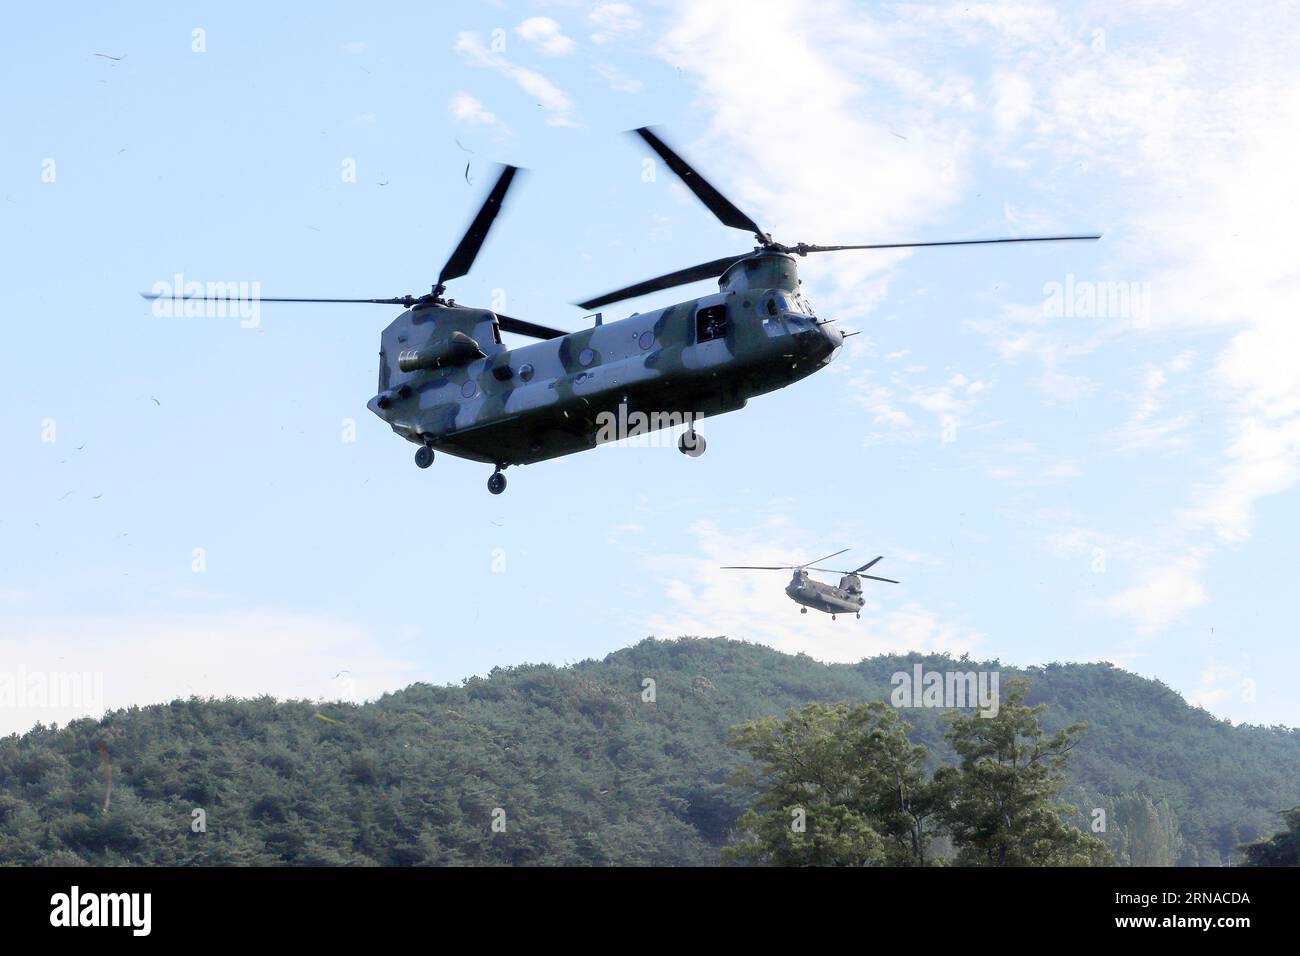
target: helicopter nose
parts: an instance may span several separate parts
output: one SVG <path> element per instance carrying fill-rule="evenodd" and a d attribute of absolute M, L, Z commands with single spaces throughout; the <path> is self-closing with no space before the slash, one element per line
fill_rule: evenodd
<path fill-rule="evenodd" d="M 834 324 L 832 319 L 821 326 L 821 330 L 830 342 L 832 349 L 837 349 L 842 345 L 844 338 L 843 334 Z"/>
<path fill-rule="evenodd" d="M 821 347 L 818 351 L 822 353 L 821 364 L 826 365 L 833 361 L 840 353 L 844 339 L 843 333 L 829 320 L 818 326 L 821 333 Z"/>

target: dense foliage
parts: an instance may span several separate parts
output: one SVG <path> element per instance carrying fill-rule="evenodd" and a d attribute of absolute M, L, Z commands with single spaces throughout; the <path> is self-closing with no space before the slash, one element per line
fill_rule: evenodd
<path fill-rule="evenodd" d="M 1065 800 L 1079 808 L 1077 825 L 1086 829 L 1097 807 L 1107 811 L 1107 846 L 1186 864 L 1218 865 L 1241 844 L 1266 839 L 1278 830 L 1277 807 L 1293 806 L 1300 789 L 1300 731 L 1230 725 L 1188 705 L 1168 687 L 1103 664 L 1049 666 L 1025 670 L 940 656 L 876 657 L 854 665 L 828 665 L 732 640 L 644 641 L 605 658 L 564 668 L 529 664 L 443 688 L 420 683 L 364 706 L 254 700 L 188 700 L 124 711 L 0 740 L 0 862 L 24 864 L 92 863 L 251 864 L 714 864 L 758 793 L 728 782 L 745 758 L 727 746 L 731 727 L 816 702 L 888 700 L 891 675 L 919 661 L 932 670 L 1000 670 L 1004 684 L 1018 673 L 1032 678 L 1028 704 L 1048 703 L 1042 722 L 1050 735 L 1080 720 L 1089 728 L 1071 752 Z M 955 762 L 941 709 L 904 710 L 913 743 L 927 747 L 927 772 Z M 114 768 L 111 810 L 105 815 L 101 741 Z M 1149 799 L 1156 823 L 1133 804 Z"/>
<path fill-rule="evenodd" d="M 1268 840 L 1251 843 L 1243 847 L 1248 865 L 1257 866 L 1300 866 L 1300 807 L 1295 807 L 1281 813 L 1287 828 Z"/>
<path fill-rule="evenodd" d="M 1070 755 L 1079 742 L 1087 724 L 1079 722 L 1049 734 L 1041 724 L 1048 705 L 1028 706 L 1029 681 L 1022 678 L 1010 681 L 998 713 L 990 720 L 973 711 L 949 714 L 950 727 L 945 736 L 959 757 L 958 765 L 939 768 L 934 779 L 941 818 L 952 837 L 959 863 L 980 866 L 1032 866 L 1098 865 L 1110 859 L 1103 843 L 1062 820 L 1063 813 L 1069 808 L 1058 801 Z"/>
<path fill-rule="evenodd" d="M 924 773 L 928 749 L 912 743 L 897 710 L 879 700 L 851 707 L 846 704 L 808 704 L 782 718 L 766 717 L 744 723 L 733 731 L 731 745 L 754 759 L 737 770 L 736 783 L 755 787 L 759 793 L 753 807 L 738 820 L 738 841 L 723 850 L 724 859 L 769 865 L 808 866 L 925 865 L 931 842 L 924 823 L 939 807 L 935 784 Z"/>
<path fill-rule="evenodd" d="M 912 743 L 898 709 L 879 700 L 856 705 L 811 703 L 781 718 L 767 717 L 745 723 L 733 731 L 732 746 L 754 758 L 737 772 L 737 782 L 755 784 L 760 792 L 753 808 L 740 818 L 738 841 L 722 850 L 725 859 L 769 865 L 865 866 L 952 863 L 971 866 L 1090 866 L 1112 861 L 1104 844 L 1064 819 L 1073 808 L 1058 801 L 1070 755 L 1085 727 L 1079 723 L 1048 735 L 1040 722 L 1047 705 L 1028 706 L 1029 681 L 1012 680 L 997 712 L 951 709 L 945 738 L 960 759 L 926 774 L 928 748 Z M 940 836 L 948 839 L 955 854 L 936 854 Z"/>

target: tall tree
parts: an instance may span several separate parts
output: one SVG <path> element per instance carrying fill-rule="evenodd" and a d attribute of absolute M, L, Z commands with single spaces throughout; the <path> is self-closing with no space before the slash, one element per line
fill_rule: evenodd
<path fill-rule="evenodd" d="M 734 782 L 760 790 L 754 805 L 739 821 L 740 841 L 723 851 L 727 860 L 780 865 L 923 865 L 929 836 L 925 822 L 933 812 L 932 787 L 923 774 L 927 750 L 910 742 L 906 726 L 890 706 L 878 701 L 856 706 L 811 704 L 782 718 L 768 717 L 742 724 L 732 732 L 732 746 L 749 754 L 757 764 L 739 769 Z"/>
<path fill-rule="evenodd" d="M 940 808 L 937 788 L 926 776 L 925 765 L 930 753 L 925 746 L 911 743 L 909 733 L 912 727 L 901 719 L 896 710 L 879 700 L 852 709 L 850 719 L 856 754 L 862 766 L 868 770 L 866 793 L 869 799 L 868 808 L 877 828 L 893 842 L 887 861 L 894 865 L 926 865 L 928 844 L 932 838 L 928 825 Z"/>
<path fill-rule="evenodd" d="M 940 768 L 934 779 L 946 797 L 944 816 L 962 865 L 1021 866 L 1098 865 L 1109 858 L 1104 844 L 1065 822 L 1061 815 L 1075 810 L 1055 800 L 1065 780 L 1068 757 L 1086 727 L 1077 723 L 1049 736 L 1039 723 L 1045 705 L 1030 707 L 1026 702 L 1029 686 L 1027 679 L 1015 679 L 1006 683 L 1006 692 L 995 717 L 952 712 L 946 736 L 960 758 L 960 766 Z"/>
<path fill-rule="evenodd" d="M 1287 828 L 1267 840 L 1248 844 L 1241 847 L 1246 857 L 1246 865 L 1255 866 L 1300 866 L 1300 805 L 1281 813 Z"/>
<path fill-rule="evenodd" d="M 1177 865 L 1183 849 L 1183 842 L 1175 812 L 1167 799 L 1156 802 L 1145 794 L 1127 793 L 1115 801 L 1112 813 L 1112 823 L 1119 836 L 1121 860 L 1125 865 L 1140 866 L 1168 867 Z"/>

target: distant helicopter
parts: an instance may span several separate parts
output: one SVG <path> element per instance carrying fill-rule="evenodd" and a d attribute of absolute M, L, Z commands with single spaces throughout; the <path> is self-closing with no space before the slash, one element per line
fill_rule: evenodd
<path fill-rule="evenodd" d="M 724 224 L 754 234 L 755 249 L 650 279 L 579 303 L 586 310 L 716 276 L 720 291 L 606 324 L 598 314 L 593 327 L 571 333 L 482 309 L 465 307 L 443 296 L 447 282 L 469 273 L 518 170 L 506 165 L 427 295 L 371 299 L 261 298 L 262 302 L 398 304 L 407 308 L 382 332 L 378 392 L 366 405 L 398 434 L 419 446 L 414 460 L 421 469 L 431 466 L 435 449 L 495 466 L 487 486 L 494 495 L 506 489 L 504 469 L 590 449 L 609 438 L 605 422 L 638 420 L 645 431 L 687 424 L 677 446 L 692 458 L 704 453 L 706 442 L 694 429 L 694 420 L 743 408 L 751 397 L 779 389 L 828 365 L 846 337 L 829 319 L 818 318 L 802 291 L 793 256 L 825 251 L 1098 239 L 1097 234 L 838 246 L 781 245 L 714 188 L 649 128 L 634 131 Z M 502 344 L 501 331 L 544 340 L 514 349 Z"/>
<path fill-rule="evenodd" d="M 770 570 L 794 570 L 794 575 L 784 591 L 794 601 L 800 605 L 800 613 L 806 614 L 809 607 L 831 614 L 832 620 L 836 619 L 838 613 L 852 612 L 860 619 L 860 609 L 865 603 L 860 578 L 898 584 L 896 580 L 862 573 L 872 567 L 884 557 L 878 556 L 860 567 L 851 571 L 836 571 L 813 566 L 851 550 L 844 549 L 803 565 L 767 566 L 725 566 L 721 569 Z M 811 579 L 808 570 L 842 575 L 838 587 Z"/>

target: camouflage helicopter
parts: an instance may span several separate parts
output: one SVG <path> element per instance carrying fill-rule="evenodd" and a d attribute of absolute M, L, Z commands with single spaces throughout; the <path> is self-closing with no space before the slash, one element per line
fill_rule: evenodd
<path fill-rule="evenodd" d="M 793 256 L 826 251 L 1094 239 L 1099 236 L 1056 236 L 846 246 L 781 245 L 705 180 L 655 133 L 646 127 L 634 131 L 722 223 L 752 233 L 758 244 L 751 250 L 667 274 L 578 303 L 588 311 L 645 294 L 709 278 L 718 278 L 718 292 L 607 323 L 597 313 L 594 327 L 568 332 L 445 299 L 446 282 L 469 273 L 518 170 L 506 165 L 427 295 L 374 299 L 261 298 L 261 302 L 366 303 L 406 307 L 382 332 L 378 391 L 366 406 L 401 436 L 419 446 L 414 460 L 421 469 L 432 465 L 435 450 L 495 466 L 487 486 L 494 495 L 506 489 L 505 467 L 542 461 L 593 448 L 606 439 L 631 437 L 607 428 L 612 419 L 637 422 L 637 431 L 687 424 L 677 447 L 692 458 L 703 453 L 707 442 L 694 428 L 695 419 L 741 409 L 751 397 L 779 389 L 828 365 L 845 337 L 831 319 L 818 318 L 802 291 Z M 542 340 L 512 349 L 502 342 L 502 331 Z"/>
<path fill-rule="evenodd" d="M 835 571 L 814 566 L 850 550 L 844 549 L 811 562 L 800 565 L 770 566 L 726 566 L 721 569 L 794 570 L 794 575 L 784 591 L 794 601 L 800 605 L 800 613 L 806 614 L 809 607 L 831 614 L 832 620 L 836 619 L 838 613 L 852 612 L 860 619 L 860 608 L 865 602 L 860 578 L 898 584 L 896 580 L 862 573 L 873 567 L 884 556 L 878 556 L 860 567 L 851 571 Z M 835 586 L 811 579 L 808 570 L 842 575 L 839 585 Z"/>

